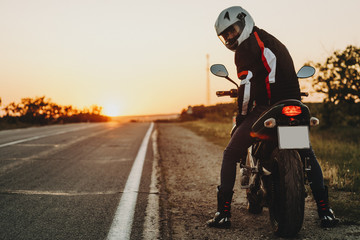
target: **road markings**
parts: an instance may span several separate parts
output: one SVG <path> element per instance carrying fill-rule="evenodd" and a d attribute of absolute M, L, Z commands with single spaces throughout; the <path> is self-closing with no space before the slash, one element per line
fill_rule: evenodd
<path fill-rule="evenodd" d="M 148 240 L 159 239 L 159 228 L 160 230 L 159 223 L 159 190 L 157 186 L 158 184 L 157 175 L 157 171 L 159 156 L 157 144 L 157 130 L 154 130 L 152 137 L 152 141 L 154 160 L 153 160 L 151 180 L 150 187 L 150 193 L 158 193 L 156 194 L 149 194 L 144 225 L 144 232 L 143 239 Z"/>
<path fill-rule="evenodd" d="M 117 191 L 109 191 L 89 192 L 82 192 L 70 191 L 66 192 L 62 191 L 52 191 L 32 190 L 0 190 L 0 194 L 10 194 L 29 195 L 36 195 L 55 196 L 79 196 L 98 195 L 112 195 L 120 193 Z"/>
<path fill-rule="evenodd" d="M 49 136 L 55 135 L 57 134 L 49 134 L 47 135 L 41 135 L 28 138 L 14 141 L 8 143 L 2 144 L 1 143 L 0 148 L 13 145 L 21 143 L 30 141 L 35 140 Z"/>
<path fill-rule="evenodd" d="M 36 136 L 27 138 L 14 141 L 2 144 L 0 144 L 0 148 L 8 146 L 15 145 L 21 143 L 26 142 L 43 138 L 56 135 L 67 133 L 80 130 L 91 127 L 95 127 L 97 125 L 87 125 L 89 126 L 84 126 L 84 127 L 67 130 L 60 131 L 47 134 L 41 135 Z"/>
<path fill-rule="evenodd" d="M 149 128 L 144 138 L 134 162 L 128 178 L 118 207 L 115 214 L 110 230 L 108 234 L 107 239 L 111 240 L 116 239 L 130 239 L 131 231 L 135 209 L 138 193 L 142 172 L 143 167 L 146 155 L 147 149 L 154 123 L 151 123 Z"/>
<path fill-rule="evenodd" d="M 110 128 L 95 132 L 94 132 L 90 134 L 79 137 L 64 144 L 59 145 L 56 147 L 47 149 L 43 151 L 41 151 L 31 156 L 23 158 L 14 159 L 12 160 L 17 160 L 12 163 L 4 165 L 3 167 L 0 167 L 0 175 L 12 169 L 21 165 L 27 161 L 46 156 L 53 153 L 53 152 L 60 151 L 66 148 L 71 145 L 81 141 L 88 138 L 107 132 L 112 130 L 114 128 Z M 42 135 L 41 137 L 51 136 L 56 135 L 63 133 L 73 132 L 74 131 L 86 128 L 88 128 L 91 126 L 86 126 L 88 127 L 79 128 L 66 131 L 63 131 L 46 135 Z M 21 140 L 17 141 L 13 141 L 11 145 L 16 144 Z M 23 139 L 23 143 L 25 140 L 29 141 L 30 138 L 27 139 Z M 7 146 L 10 144 L 8 142 Z M 38 138 L 40 138 L 39 135 Z M 1 144 L 0 147 L 2 146 Z"/>

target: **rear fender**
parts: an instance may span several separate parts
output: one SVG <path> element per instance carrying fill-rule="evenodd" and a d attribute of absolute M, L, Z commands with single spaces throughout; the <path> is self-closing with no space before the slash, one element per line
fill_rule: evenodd
<path fill-rule="evenodd" d="M 252 136 L 258 138 L 271 139 L 276 136 L 276 127 L 272 128 L 266 128 L 264 125 L 265 120 L 273 117 L 276 121 L 276 125 L 279 126 L 305 125 L 310 125 L 310 112 L 308 107 L 300 101 L 295 99 L 288 99 L 275 104 L 268 110 L 261 115 L 257 121 L 253 124 L 252 129 Z M 294 116 L 289 117 L 283 114 L 282 109 L 286 106 L 299 106 L 301 109 L 301 114 Z"/>

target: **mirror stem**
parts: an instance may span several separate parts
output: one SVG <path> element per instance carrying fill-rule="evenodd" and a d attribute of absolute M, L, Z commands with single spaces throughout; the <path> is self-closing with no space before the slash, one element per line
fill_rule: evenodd
<path fill-rule="evenodd" d="M 238 89 L 239 87 L 233 80 L 228 77 L 225 77 L 225 78 L 237 86 Z"/>

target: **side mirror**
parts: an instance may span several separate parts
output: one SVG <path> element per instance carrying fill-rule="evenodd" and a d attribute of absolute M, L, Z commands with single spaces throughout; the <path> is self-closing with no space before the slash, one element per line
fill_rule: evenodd
<path fill-rule="evenodd" d="M 210 67 L 210 71 L 215 75 L 219 77 L 222 77 L 227 78 L 228 76 L 229 75 L 227 70 L 225 66 L 221 64 L 215 64 Z"/>
<path fill-rule="evenodd" d="M 298 71 L 297 76 L 299 78 L 307 78 L 313 76 L 315 73 L 315 68 L 311 66 L 304 66 Z"/>

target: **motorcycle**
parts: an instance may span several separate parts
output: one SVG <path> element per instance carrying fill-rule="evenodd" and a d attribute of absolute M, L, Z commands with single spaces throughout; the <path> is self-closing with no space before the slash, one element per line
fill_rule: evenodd
<path fill-rule="evenodd" d="M 305 188 L 306 180 L 305 172 L 310 171 L 310 167 L 307 163 L 307 159 L 301 159 L 298 150 L 301 149 L 310 148 L 309 137 L 309 127 L 315 126 L 319 124 L 319 120 L 315 117 L 311 117 L 309 108 L 299 100 L 293 99 L 288 99 L 276 103 L 263 113 L 253 125 L 251 129 L 251 136 L 256 140 L 248 149 L 246 161 L 240 161 L 241 173 L 243 176 L 241 184 L 241 188 L 246 190 L 249 212 L 256 214 L 261 213 L 264 207 L 268 207 L 272 227 L 275 234 L 282 237 L 290 237 L 296 235 L 300 230 L 303 223 L 306 192 Z M 216 76 L 225 78 L 238 87 L 229 91 L 219 91 L 216 93 L 218 97 L 223 96 L 237 97 L 239 85 L 229 78 L 227 70 L 224 65 L 216 64 L 211 66 L 210 70 Z M 298 78 L 306 78 L 311 77 L 315 72 L 315 68 L 308 66 L 303 66 L 297 74 Z M 302 96 L 308 96 L 308 93 L 301 93 Z M 230 135 L 232 135 L 236 126 L 234 126 Z"/>

